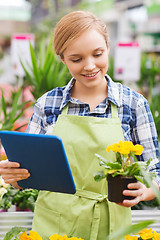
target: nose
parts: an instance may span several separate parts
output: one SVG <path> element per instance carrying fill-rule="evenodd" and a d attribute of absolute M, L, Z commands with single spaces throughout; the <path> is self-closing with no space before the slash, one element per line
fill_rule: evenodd
<path fill-rule="evenodd" d="M 91 71 L 95 68 L 95 64 L 93 60 L 92 59 L 88 59 L 85 63 L 84 68 L 85 71 Z"/>

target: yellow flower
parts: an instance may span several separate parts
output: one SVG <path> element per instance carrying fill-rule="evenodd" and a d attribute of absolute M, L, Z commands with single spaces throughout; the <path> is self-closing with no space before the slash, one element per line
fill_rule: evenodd
<path fill-rule="evenodd" d="M 153 235 L 153 239 L 156 240 L 160 240 L 160 234 L 154 231 Z"/>
<path fill-rule="evenodd" d="M 24 232 L 20 235 L 19 239 L 22 240 L 27 240 L 28 238 L 28 236 L 26 232 Z"/>
<path fill-rule="evenodd" d="M 148 229 L 143 229 L 143 230 L 139 232 L 139 234 L 143 240 L 146 240 L 154 238 L 153 237 L 153 235 L 152 228 Z"/>
<path fill-rule="evenodd" d="M 29 235 L 25 232 L 22 233 L 19 238 L 21 240 L 43 240 L 39 235 L 37 232 L 31 230 L 30 232 L 29 230 Z"/>
<path fill-rule="evenodd" d="M 134 147 L 134 150 L 132 151 L 134 151 L 136 155 L 141 155 L 144 149 L 143 146 L 142 146 L 138 144 L 137 143 Z"/>
<path fill-rule="evenodd" d="M 65 238 L 58 234 L 54 234 L 48 238 L 51 240 L 61 240 L 68 239 L 68 237 L 67 239 L 65 234 Z"/>
<path fill-rule="evenodd" d="M 55 234 L 53 235 L 48 239 L 53 240 L 85 240 L 80 238 L 74 237 L 68 238 L 67 235 L 63 235 L 65 236 L 63 238 L 62 236 L 58 234 Z"/>
<path fill-rule="evenodd" d="M 138 240 L 138 237 L 136 236 L 132 236 L 126 235 L 125 238 L 127 240 Z"/>
<path fill-rule="evenodd" d="M 141 155 L 143 150 L 144 150 L 142 146 L 138 144 L 134 145 L 133 144 L 132 142 L 128 141 L 119 141 L 119 143 L 116 143 L 112 145 L 109 145 L 106 150 L 107 152 L 112 151 L 116 153 L 117 152 L 121 153 L 123 155 L 127 155 L 131 153 L 131 152 L 135 152 L 136 155 Z"/>

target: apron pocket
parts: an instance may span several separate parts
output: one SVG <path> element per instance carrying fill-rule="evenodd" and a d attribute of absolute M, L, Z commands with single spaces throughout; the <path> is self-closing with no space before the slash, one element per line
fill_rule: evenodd
<path fill-rule="evenodd" d="M 52 210 L 46 208 L 38 204 L 37 203 L 35 208 L 34 215 L 34 216 L 32 229 L 37 232 L 42 238 L 49 237 L 54 234 L 60 234 L 60 220 L 61 214 Z"/>

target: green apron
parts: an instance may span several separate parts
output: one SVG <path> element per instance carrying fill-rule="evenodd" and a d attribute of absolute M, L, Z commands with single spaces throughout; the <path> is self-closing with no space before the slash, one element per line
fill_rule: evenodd
<path fill-rule="evenodd" d="M 62 113 L 59 117 L 53 130 L 53 134 L 62 138 L 77 190 L 75 195 L 69 194 L 57 193 L 45 191 L 40 192 L 37 200 L 34 215 L 33 226 L 33 230 L 38 232 L 43 237 L 48 237 L 56 233 L 62 235 L 67 234 L 67 236 L 81 237 L 85 240 L 104 240 L 108 234 L 124 226 L 131 224 L 131 213 L 130 209 L 118 205 L 114 203 L 109 202 L 107 198 L 107 182 L 105 179 L 99 182 L 94 181 L 93 173 L 103 169 L 99 165 L 99 161 L 95 156 L 95 152 L 105 157 L 113 159 L 115 154 L 106 152 L 106 147 L 112 144 L 124 139 L 121 126 L 120 120 L 118 117 L 117 107 L 112 104 L 112 118 L 91 117 L 72 115 L 68 115 L 68 105 L 63 109 Z"/>

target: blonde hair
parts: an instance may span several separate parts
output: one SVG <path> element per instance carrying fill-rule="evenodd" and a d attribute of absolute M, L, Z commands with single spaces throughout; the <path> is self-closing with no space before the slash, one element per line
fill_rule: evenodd
<path fill-rule="evenodd" d="M 53 41 L 54 49 L 56 54 L 63 58 L 63 53 L 64 51 L 73 40 L 77 38 L 85 31 L 91 29 L 95 29 L 104 37 L 107 47 L 109 47 L 109 43 L 107 29 L 105 24 L 102 20 L 97 17 L 92 13 L 87 11 L 75 11 L 68 14 L 61 18 L 62 19 L 58 22 L 54 31 L 54 36 Z"/>

